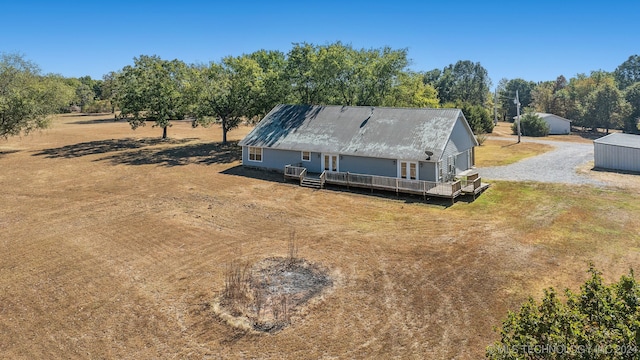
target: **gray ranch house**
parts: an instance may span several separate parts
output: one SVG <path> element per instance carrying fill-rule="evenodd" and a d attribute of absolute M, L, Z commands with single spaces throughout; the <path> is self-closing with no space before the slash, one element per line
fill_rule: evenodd
<path fill-rule="evenodd" d="M 328 184 L 386 190 L 449 198 L 453 199 L 462 194 L 476 195 L 489 186 L 482 183 L 474 167 L 474 148 L 478 143 L 461 110 L 454 109 L 400 108 L 357 106 L 288 105 L 277 105 L 258 124 L 239 144 L 242 148 L 242 162 L 244 166 L 275 170 L 284 172 L 285 178 L 299 180 L 302 185 L 320 188 Z"/>

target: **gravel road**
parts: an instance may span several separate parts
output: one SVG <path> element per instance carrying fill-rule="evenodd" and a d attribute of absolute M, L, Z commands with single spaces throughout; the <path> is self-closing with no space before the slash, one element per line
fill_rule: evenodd
<path fill-rule="evenodd" d="M 555 149 L 546 153 L 533 157 L 525 159 L 510 165 L 478 168 L 480 175 L 484 178 L 498 180 L 551 182 L 555 183 L 605 185 L 604 183 L 592 179 L 585 175 L 576 173 L 576 168 L 588 162 L 593 160 L 594 149 L 593 144 L 574 143 L 557 141 L 526 139 L 522 139 L 522 142 L 534 142 L 552 145 Z"/>

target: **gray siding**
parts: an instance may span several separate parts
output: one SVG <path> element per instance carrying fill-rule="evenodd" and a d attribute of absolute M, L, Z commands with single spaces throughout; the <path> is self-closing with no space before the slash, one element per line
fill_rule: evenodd
<path fill-rule="evenodd" d="M 283 171 L 285 166 L 290 164 L 307 168 L 309 172 L 322 173 L 322 158 L 320 153 L 311 152 L 311 161 L 301 161 L 301 152 L 297 151 L 279 150 L 263 148 L 262 158 L 262 162 L 248 161 L 248 146 L 242 146 L 242 157 L 243 165 Z M 342 155 L 339 161 L 339 171 L 390 177 L 398 177 L 398 169 L 397 160 Z M 419 162 L 418 176 L 420 180 L 437 181 L 436 163 L 430 162 Z"/>
<path fill-rule="evenodd" d="M 472 149 L 475 145 L 469 133 L 463 123 L 460 117 L 455 124 L 442 156 L 442 161 L 443 173 L 446 174 L 449 172 L 449 166 L 455 163 L 456 173 L 466 170 L 470 167 L 469 155 L 467 150 Z M 444 181 L 450 180 L 445 177 Z"/>
<path fill-rule="evenodd" d="M 250 161 L 248 158 L 248 146 L 242 146 L 242 159 L 243 165 L 252 166 L 281 171 L 284 171 L 284 167 L 287 165 L 299 165 L 305 167 L 312 172 L 320 172 L 320 158 L 317 153 L 311 153 L 311 161 L 302 161 L 301 155 L 301 151 L 277 150 L 275 149 L 263 148 L 262 162 Z"/>
<path fill-rule="evenodd" d="M 436 163 L 432 162 L 420 162 L 419 165 L 419 179 L 421 180 L 437 182 L 438 181 L 436 171 Z"/>
<path fill-rule="evenodd" d="M 469 155 L 469 151 L 465 151 L 461 153 L 460 153 L 456 156 L 456 160 L 455 164 L 457 173 L 459 173 L 466 170 L 470 168 Z"/>
<path fill-rule="evenodd" d="M 636 148 L 623 147 L 609 144 L 594 143 L 594 164 L 596 168 L 640 172 L 640 149 Z"/>
<path fill-rule="evenodd" d="M 342 172 L 349 172 L 354 173 L 376 175 L 378 176 L 397 177 L 397 167 L 393 159 L 384 159 L 364 157 L 349 156 L 341 156 L 339 163 L 339 170 Z"/>
<path fill-rule="evenodd" d="M 453 155 L 466 151 L 474 146 L 473 140 L 463 124 L 460 117 L 456 122 L 454 126 L 447 144 L 443 153 L 443 159 Z"/>

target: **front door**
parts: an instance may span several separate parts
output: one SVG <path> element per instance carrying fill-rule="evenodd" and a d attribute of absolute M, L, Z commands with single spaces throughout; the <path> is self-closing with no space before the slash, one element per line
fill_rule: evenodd
<path fill-rule="evenodd" d="M 334 154 L 323 154 L 323 169 L 326 171 L 335 172 L 339 171 L 339 156 Z"/>
<path fill-rule="evenodd" d="M 416 180 L 418 179 L 418 167 L 416 162 L 400 161 L 399 162 L 398 177 L 405 179 Z"/>

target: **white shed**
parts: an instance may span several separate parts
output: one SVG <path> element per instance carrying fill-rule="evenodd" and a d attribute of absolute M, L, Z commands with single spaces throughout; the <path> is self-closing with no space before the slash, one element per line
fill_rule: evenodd
<path fill-rule="evenodd" d="M 571 130 L 571 120 L 552 114 L 546 113 L 535 113 L 540 117 L 549 125 L 550 130 L 549 134 L 554 135 L 569 134 Z"/>
<path fill-rule="evenodd" d="M 536 112 L 534 114 L 544 120 L 548 125 L 550 130 L 549 133 L 551 135 L 565 135 L 571 133 L 571 120 L 569 120 L 560 116 L 552 114 Z M 514 117 L 514 121 L 515 121 L 517 117 Z"/>
<path fill-rule="evenodd" d="M 613 133 L 598 139 L 594 140 L 594 167 L 597 168 L 623 171 L 640 172 L 640 135 L 636 135 L 619 133 Z"/>

